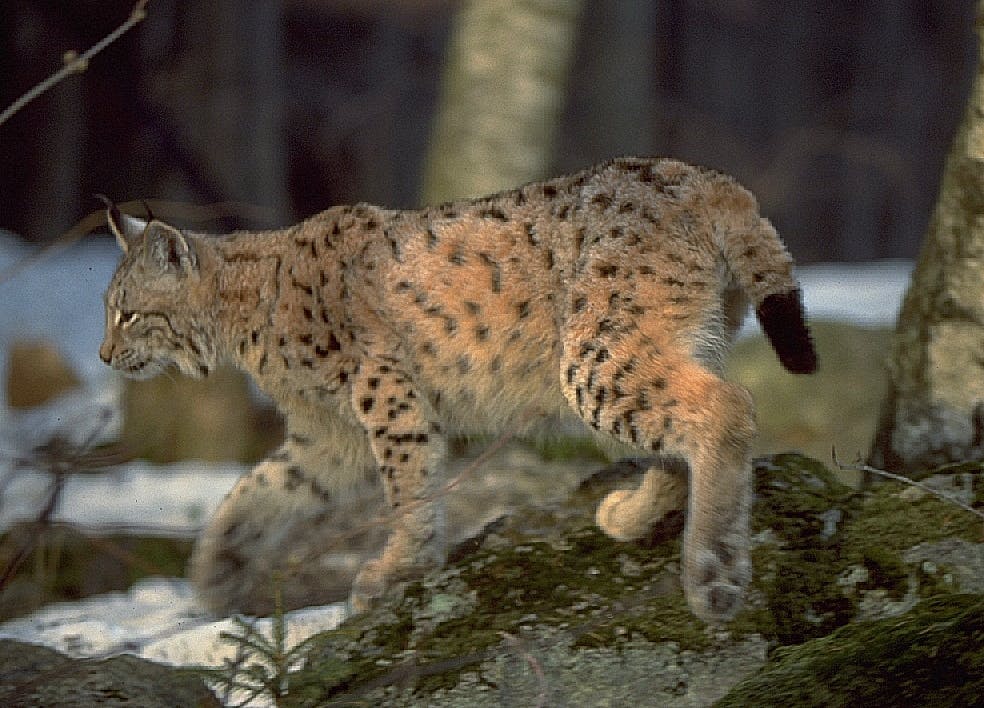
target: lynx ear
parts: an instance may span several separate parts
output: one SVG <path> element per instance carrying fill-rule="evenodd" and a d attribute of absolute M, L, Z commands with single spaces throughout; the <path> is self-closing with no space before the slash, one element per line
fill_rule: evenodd
<path fill-rule="evenodd" d="M 94 195 L 101 200 L 106 206 L 107 223 L 124 253 L 128 253 L 132 244 L 142 236 L 147 226 L 148 222 L 121 212 L 117 206 L 109 199 L 104 194 Z"/>
<path fill-rule="evenodd" d="M 145 261 L 148 266 L 160 272 L 183 276 L 196 272 L 198 265 L 197 257 L 189 241 L 176 229 L 162 222 L 154 220 L 148 224 L 144 233 L 145 245 Z"/>

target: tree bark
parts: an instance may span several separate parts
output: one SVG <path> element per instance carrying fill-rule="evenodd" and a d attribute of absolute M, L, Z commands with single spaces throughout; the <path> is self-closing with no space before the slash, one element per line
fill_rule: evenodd
<path fill-rule="evenodd" d="M 424 182 L 423 199 L 429 203 L 494 192 L 543 176 L 552 151 L 553 133 L 564 98 L 581 0 L 469 0 L 464 3 L 454 21 L 441 98 Z"/>
<path fill-rule="evenodd" d="M 952 461 L 984 457 L 984 53 L 980 53 L 984 37 L 984 0 L 979 3 L 975 28 L 979 38 L 979 59 L 966 111 L 946 161 L 937 204 L 899 316 L 889 368 L 889 387 L 869 458 L 870 465 L 896 470 L 913 470 Z"/>

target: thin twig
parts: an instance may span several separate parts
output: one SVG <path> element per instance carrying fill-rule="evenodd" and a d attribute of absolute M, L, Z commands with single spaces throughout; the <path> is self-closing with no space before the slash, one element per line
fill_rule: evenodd
<path fill-rule="evenodd" d="M 853 471 L 874 474 L 915 487 L 934 495 L 964 510 L 976 515 L 984 520 L 984 512 L 978 510 L 951 496 L 913 479 L 891 472 L 872 467 L 866 464 L 845 465 L 837 459 L 836 450 L 832 447 L 832 456 L 834 464 L 842 471 Z"/>
<path fill-rule="evenodd" d="M 69 49 L 63 56 L 63 66 L 47 78 L 34 86 L 8 106 L 0 115 L 0 126 L 31 102 L 45 93 L 69 76 L 84 72 L 93 58 L 143 20 L 146 16 L 145 6 L 149 0 L 137 0 L 128 17 L 123 23 L 87 50 L 81 54 Z M 101 212 L 95 212 L 88 215 L 56 240 L 39 251 L 12 264 L 0 272 L 0 283 L 10 279 L 26 267 L 59 249 L 70 244 L 102 223 L 103 217 Z"/>
<path fill-rule="evenodd" d="M 58 507 L 67 478 L 71 475 L 81 459 L 91 448 L 103 433 L 111 417 L 109 409 L 101 409 L 99 422 L 80 445 L 67 447 L 57 438 L 53 438 L 49 449 L 37 448 L 34 463 L 39 469 L 43 468 L 53 477 L 44 506 L 30 526 L 31 534 L 29 538 L 15 554 L 0 574 L 0 590 L 4 589 L 12 579 L 23 563 L 37 546 L 44 533 L 51 525 L 51 518 Z"/>
<path fill-rule="evenodd" d="M 132 9 L 129 16 L 122 24 L 80 55 L 70 50 L 63 55 L 63 66 L 46 79 L 37 84 L 7 107 L 0 115 L 0 125 L 2 125 L 29 103 L 45 93 L 70 75 L 82 73 L 86 70 L 91 59 L 143 20 L 146 16 L 145 7 L 149 0 L 138 0 Z"/>

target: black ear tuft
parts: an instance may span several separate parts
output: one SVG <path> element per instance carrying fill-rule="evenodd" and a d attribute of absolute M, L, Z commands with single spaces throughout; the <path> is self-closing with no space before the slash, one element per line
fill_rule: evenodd
<path fill-rule="evenodd" d="M 792 373 L 805 374 L 815 373 L 817 366 L 817 357 L 813 341 L 809 329 L 806 325 L 801 290 L 795 289 L 787 292 L 766 296 L 756 310 L 757 318 L 783 366 Z"/>
<path fill-rule="evenodd" d="M 104 204 L 106 211 L 107 224 L 124 253 L 128 252 L 129 248 L 129 240 L 127 236 L 127 232 L 122 215 L 119 209 L 113 201 L 103 194 L 95 194 L 94 196 Z"/>
<path fill-rule="evenodd" d="M 106 209 L 108 222 L 111 227 L 119 228 L 121 221 L 121 214 L 119 209 L 112 200 L 109 199 L 105 194 L 98 193 L 93 196 L 100 200 L 104 205 Z"/>
<path fill-rule="evenodd" d="M 101 194 L 96 194 L 95 197 L 102 201 L 106 208 L 107 223 L 110 229 L 124 253 L 128 253 L 133 245 L 142 235 L 148 223 L 131 216 L 121 211 L 112 200 Z"/>

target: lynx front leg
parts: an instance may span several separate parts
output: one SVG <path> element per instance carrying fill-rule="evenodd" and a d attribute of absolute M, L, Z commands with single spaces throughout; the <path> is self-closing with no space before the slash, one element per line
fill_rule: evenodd
<path fill-rule="evenodd" d="M 442 430 L 429 406 L 418 394 L 409 377 L 387 364 L 364 362 L 353 383 L 353 408 L 367 431 L 370 447 L 381 477 L 391 522 L 391 534 L 380 556 L 365 563 L 355 579 L 350 600 L 353 611 L 363 611 L 393 583 L 418 575 L 443 564 L 445 556 L 444 516 L 440 489 L 446 446 Z"/>
<path fill-rule="evenodd" d="M 242 478 L 229 493 L 197 542 L 188 571 L 207 608 L 222 615 L 235 611 L 267 615 L 273 610 L 274 582 L 278 583 L 287 608 L 344 600 L 359 564 L 382 546 L 382 533 L 365 523 L 379 505 L 378 486 L 372 478 L 372 462 L 362 430 L 342 420 L 305 419 L 295 415 L 287 418 L 288 435 L 282 446 Z"/>

